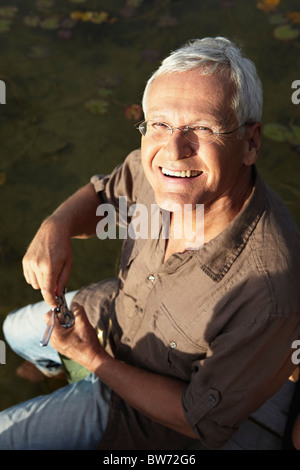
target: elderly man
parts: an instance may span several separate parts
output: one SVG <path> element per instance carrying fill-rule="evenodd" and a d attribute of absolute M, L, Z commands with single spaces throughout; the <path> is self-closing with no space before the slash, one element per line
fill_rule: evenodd
<path fill-rule="evenodd" d="M 42 225 L 23 259 L 24 277 L 36 289 L 40 289 L 47 304 L 56 307 L 55 292 L 60 295 L 69 278 L 72 262 L 70 238 L 95 236 L 100 203 L 113 205 L 120 220 L 119 201 L 125 197 L 128 208 L 135 204 L 143 204 L 149 214 L 155 205 L 169 214 L 169 236 L 163 236 L 162 216 L 155 236 L 125 238 L 118 279 L 93 285 L 69 296 L 75 316 L 75 326 L 63 329 L 56 318 L 50 346 L 38 349 L 46 304 L 30 306 L 8 316 L 4 328 L 7 340 L 17 352 L 34 363 L 46 373 L 59 371 L 60 360 L 56 351 L 82 365 L 91 372 L 86 378 L 61 389 L 46 397 L 39 397 L 0 413 L 0 447 L 28 449 L 180 449 L 191 447 L 198 441 L 205 448 L 221 448 L 236 432 L 241 424 L 284 385 L 295 367 L 291 360 L 291 343 L 300 336 L 299 259 L 299 232 L 282 202 L 262 180 L 255 167 L 260 148 L 262 91 L 254 66 L 233 43 L 224 38 L 207 38 L 191 42 L 170 55 L 147 83 L 143 100 L 145 121 L 138 126 L 142 135 L 141 150 L 134 151 L 108 176 L 94 176 L 91 182 L 62 204 Z M 203 232 L 203 244 L 191 245 L 190 233 L 196 234 Z M 200 228 L 197 213 L 204 206 L 204 220 Z M 102 344 L 97 336 L 96 326 L 102 330 Z"/>

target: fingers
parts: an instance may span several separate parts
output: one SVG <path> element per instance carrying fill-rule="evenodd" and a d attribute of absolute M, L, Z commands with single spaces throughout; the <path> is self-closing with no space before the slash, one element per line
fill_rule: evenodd
<path fill-rule="evenodd" d="M 45 301 L 49 306 L 54 307 L 57 305 L 56 296 L 61 296 L 64 288 L 67 284 L 69 279 L 72 267 L 72 253 L 69 243 L 63 246 L 55 244 L 55 248 L 48 247 L 42 242 L 38 241 L 38 242 L 33 241 L 32 245 L 28 249 L 22 261 L 23 267 L 23 271 L 26 282 L 31 285 L 34 289 L 40 289 L 43 297 Z"/>
<path fill-rule="evenodd" d="M 58 278 L 56 285 L 56 294 L 57 296 L 61 296 L 64 288 L 67 286 L 70 276 L 72 268 L 72 258 L 68 258 L 61 271 Z"/>

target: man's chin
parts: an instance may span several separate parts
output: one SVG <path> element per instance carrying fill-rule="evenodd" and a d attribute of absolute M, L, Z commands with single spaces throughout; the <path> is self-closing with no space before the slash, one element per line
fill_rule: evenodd
<path fill-rule="evenodd" d="M 182 212 L 184 207 L 184 204 L 177 202 L 173 200 L 167 199 L 161 199 L 157 200 L 157 205 L 158 205 L 160 209 L 170 212 Z"/>

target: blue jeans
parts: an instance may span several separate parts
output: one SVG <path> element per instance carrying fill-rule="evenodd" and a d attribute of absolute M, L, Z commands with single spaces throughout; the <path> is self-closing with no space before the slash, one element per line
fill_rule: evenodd
<path fill-rule="evenodd" d="M 0 450 L 91 450 L 96 448 L 106 428 L 108 417 L 111 390 L 92 373 L 83 380 L 66 386 L 48 395 L 37 397 L 23 403 L 14 406 L 0 413 Z M 41 347 L 39 343 L 46 327 L 44 317 L 50 307 L 43 301 L 36 304 L 30 305 L 11 313 L 4 321 L 3 330 L 6 341 L 16 353 L 33 363 L 43 372 L 47 375 L 54 375 L 60 372 L 62 367 L 58 353 L 51 346 Z M 66 293 L 66 303 L 70 304 L 75 292 Z"/>

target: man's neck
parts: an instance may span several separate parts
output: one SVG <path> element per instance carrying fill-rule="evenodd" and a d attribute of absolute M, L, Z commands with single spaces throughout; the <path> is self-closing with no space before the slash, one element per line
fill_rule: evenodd
<path fill-rule="evenodd" d="M 204 215 L 202 219 L 195 210 L 191 213 L 183 214 L 179 217 L 173 213 L 170 222 L 170 235 L 167 241 L 164 260 L 168 259 L 173 253 L 186 251 L 190 249 L 199 249 L 203 244 L 208 242 L 217 236 L 222 232 L 244 207 L 251 196 L 254 184 L 252 176 L 245 183 L 235 190 L 235 197 L 230 197 L 226 194 L 213 203 L 204 205 Z M 193 235 L 193 239 L 187 237 L 187 234 Z M 178 236 L 181 232 L 183 236 Z"/>

